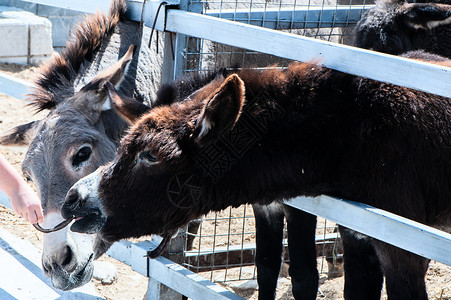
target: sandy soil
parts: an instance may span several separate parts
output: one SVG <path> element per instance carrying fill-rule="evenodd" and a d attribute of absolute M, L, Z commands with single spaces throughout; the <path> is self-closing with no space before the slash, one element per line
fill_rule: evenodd
<path fill-rule="evenodd" d="M 106 285 L 94 280 L 95 285 L 99 293 L 108 299 L 143 299 L 147 288 L 147 282 L 146 278 L 133 271 L 127 266 L 104 255 L 101 260 L 112 262 L 118 269 L 119 279 L 111 285 Z M 13 126 L 41 118 L 44 114 L 34 115 L 32 110 L 25 107 L 22 101 L 0 94 L 0 132 L 12 128 Z M 431 262 L 427 277 L 427 285 L 430 299 L 451 299 L 451 268 L 436 262 Z M 0 225 L 21 238 L 30 240 L 37 248 L 42 249 L 42 234 L 34 230 L 32 226 L 16 215 L 10 210 L 0 206 Z M 321 274 L 321 284 L 318 299 L 342 299 L 343 277 L 328 279 L 327 275 Z M 252 228 L 254 222 L 252 218 L 246 218 L 243 225 L 243 220 L 236 220 L 232 227 L 232 232 L 241 231 L 243 227 L 250 233 L 244 236 L 232 236 L 232 240 L 217 239 L 216 247 L 237 241 L 251 242 L 254 237 Z M 229 284 L 231 289 L 247 299 L 257 299 L 257 293 L 254 288 L 256 281 L 236 281 Z M 0 146 L 0 152 L 19 170 L 26 151 L 26 147 L 8 147 Z M 22 66 L 0 64 L 0 70 L 23 79 L 29 80 L 36 76 L 36 69 Z M 289 277 L 280 278 L 277 294 L 277 299 L 287 300 L 292 298 Z M 202 231 L 212 233 L 215 229 L 215 225 L 221 226 L 220 228 L 228 227 L 228 220 L 217 220 L 213 218 L 202 225 Z M 240 271 L 252 277 L 254 273 L 254 267 L 247 267 Z M 205 273 L 206 278 L 221 278 L 223 274 L 219 272 L 212 275 L 209 271 Z M 226 211 L 219 216 L 240 215 L 240 211 Z M 211 242 L 199 243 L 201 247 L 212 247 Z M 251 215 L 253 210 L 247 209 L 246 214 Z M 319 267 L 324 263 L 319 260 Z M 325 272 L 328 266 L 323 266 Z M 222 230 L 217 227 L 216 231 Z M 235 272 L 230 269 L 230 273 Z"/>

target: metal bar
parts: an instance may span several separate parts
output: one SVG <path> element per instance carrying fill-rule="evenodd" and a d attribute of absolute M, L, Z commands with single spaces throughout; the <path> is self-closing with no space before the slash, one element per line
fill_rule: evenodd
<path fill-rule="evenodd" d="M 339 199 L 327 196 L 320 196 L 315 198 L 303 197 L 298 197 L 285 202 L 286 204 L 332 221 L 346 227 L 388 243 L 421 256 L 426 257 L 451 266 L 451 257 L 450 253 L 451 245 L 451 234 L 446 233 L 436 229 L 368 205 L 351 201 Z"/>
<path fill-rule="evenodd" d="M 204 249 L 185 251 L 185 257 L 184 266 L 189 269 L 195 271 L 203 270 L 210 271 L 222 269 L 227 269 L 234 266 L 245 266 L 254 265 L 256 247 L 255 243 L 246 243 L 248 244 L 226 246 Z M 335 242 L 338 237 L 338 233 L 332 233 L 334 234 L 318 235 L 316 237 L 316 254 L 319 258 L 325 254 L 323 253 L 332 253 L 335 246 Z M 286 249 L 288 244 L 286 238 L 283 241 L 283 248 Z M 228 281 L 226 275 L 223 281 Z M 214 279 L 218 282 L 218 277 Z M 212 261 L 214 261 L 214 265 L 212 265 Z"/>
<path fill-rule="evenodd" d="M 146 241 L 129 245 L 129 244 L 122 241 L 114 244 L 107 254 L 114 258 L 117 256 L 125 263 L 131 266 L 133 270 L 145 276 L 151 277 L 172 289 L 192 299 L 214 299 L 225 300 L 227 299 L 240 300 L 244 299 L 237 295 L 214 283 L 165 258 L 161 257 L 149 260 L 146 256 L 147 252 L 155 248 L 158 244 L 151 241 Z"/>
<path fill-rule="evenodd" d="M 310 61 L 315 60 L 321 62 L 324 66 L 341 71 L 373 79 L 437 94 L 447 97 L 451 97 L 451 88 L 448 83 L 451 82 L 451 68 L 411 60 L 390 55 L 296 35 L 250 25 L 184 11 L 168 9 L 166 21 L 157 22 L 156 30 L 165 30 L 196 37 L 251 50 L 262 52 L 290 59 L 301 61 Z M 132 0 L 127 2 L 128 6 L 128 18 L 139 22 L 141 15 L 142 1 Z M 68 7 L 73 1 L 40 0 L 34 2 L 49 5 Z M 93 11 L 92 5 L 85 6 L 77 2 L 76 6 L 85 11 Z M 147 26 L 152 26 L 154 19 L 145 16 L 144 21 Z M 308 19 L 313 14 L 309 10 Z M 321 16 L 321 20 L 326 21 L 325 16 Z M 182 42 L 180 38 L 176 43 Z M 163 13 L 158 17 L 164 17 Z"/>
<path fill-rule="evenodd" d="M 317 61 L 329 68 L 348 73 L 432 93 L 451 98 L 451 68 L 407 59 L 395 56 L 301 36 L 217 18 L 188 12 L 171 9 L 167 11 L 166 30 L 206 39 L 216 42 L 270 54 L 299 61 Z"/>
<path fill-rule="evenodd" d="M 299 7 L 295 10 L 289 7 L 285 7 L 280 10 L 278 8 L 264 9 L 254 9 L 251 11 L 248 9 L 207 10 L 204 14 L 210 16 L 228 20 L 232 20 L 252 25 L 259 26 L 264 22 L 264 27 L 266 28 L 279 30 L 290 29 L 319 28 L 342 27 L 346 27 L 350 24 L 357 23 L 360 19 L 361 13 L 373 6 L 354 5 L 351 7 L 348 5 L 340 5 L 338 6 L 326 6 L 323 8 L 307 8 Z"/>
<path fill-rule="evenodd" d="M 211 16 L 241 22 L 245 22 L 254 25 L 261 25 L 264 19 L 264 27 L 275 29 L 296 29 L 307 28 L 330 27 L 333 25 L 336 27 L 345 26 L 350 23 L 356 23 L 360 18 L 360 16 L 363 11 L 372 7 L 371 5 L 354 5 L 351 7 L 348 5 L 340 5 L 336 6 L 324 6 L 324 8 L 298 6 L 295 11 L 290 7 L 283 7 L 279 12 L 279 8 L 272 8 L 264 10 L 260 9 L 254 9 L 250 11 L 247 9 L 237 9 L 207 10 L 205 14 Z M 110 0 L 100 0 L 96 1 L 84 0 L 72 1 L 74 0 L 32 0 L 27 2 L 56 7 L 88 13 L 94 13 L 98 11 L 108 12 L 110 3 Z M 143 0 L 127 0 L 127 8 L 130 19 L 135 21 L 139 21 L 143 3 Z M 151 27 L 153 20 L 147 19 L 146 25 Z M 153 6 L 152 2 L 158 4 L 162 1 L 149 1 L 149 6 Z M 171 6 L 179 1 L 167 1 Z"/>
<path fill-rule="evenodd" d="M 160 299 L 161 283 L 154 279 L 150 277 L 149 276 L 148 283 L 148 287 L 146 295 L 146 300 L 158 300 Z"/>
<path fill-rule="evenodd" d="M 34 85 L 24 80 L 18 79 L 6 74 L 0 72 L 0 92 L 12 97 L 19 98 L 17 99 L 21 99 L 25 96 L 24 95 L 30 92 L 30 87 L 31 89 Z"/>
<path fill-rule="evenodd" d="M 158 281 L 166 285 L 192 299 L 215 299 L 220 300 L 231 299 L 242 300 L 243 298 L 219 286 L 177 264 L 165 258 L 161 257 L 150 262 L 149 267 L 149 277 L 158 278 Z"/>
<path fill-rule="evenodd" d="M 210 249 L 198 250 L 193 250 L 185 251 L 185 256 L 189 257 L 193 257 L 201 255 L 211 255 L 216 253 L 235 252 L 253 250 L 255 250 L 256 246 L 255 243 L 245 243 L 245 244 L 216 247 L 214 251 Z M 340 237 L 338 233 L 331 233 L 327 234 L 315 235 L 315 243 L 323 243 L 329 241 L 333 241 Z M 284 246 L 288 245 L 288 240 L 284 238 L 282 242 Z"/>
<path fill-rule="evenodd" d="M 187 38 L 185 34 L 181 34 L 177 33 L 175 34 L 174 51 L 174 67 L 172 75 L 172 81 L 174 81 L 182 75 L 183 71 L 183 67 L 185 60 L 187 47 L 186 42 L 186 38 Z"/>

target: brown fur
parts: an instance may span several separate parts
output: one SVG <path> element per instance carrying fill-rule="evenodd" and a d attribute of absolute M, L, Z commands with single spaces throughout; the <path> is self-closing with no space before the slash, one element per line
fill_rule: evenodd
<path fill-rule="evenodd" d="M 170 235 L 191 220 L 209 212 L 249 203 L 267 204 L 296 196 L 315 196 L 323 194 L 365 203 L 429 225 L 443 227 L 451 212 L 450 164 L 451 142 L 451 99 L 329 70 L 316 65 L 295 63 L 286 70 L 244 70 L 228 77 L 221 77 L 192 95 L 186 101 L 153 109 L 139 119 L 121 143 L 121 147 L 114 161 L 94 174 L 84 178 L 71 188 L 62 210 L 64 217 L 93 215 L 92 220 L 82 219 L 71 226 L 73 230 L 91 233 L 103 226 L 98 235 L 110 241 L 135 236 L 153 234 Z M 386 276 L 388 296 L 394 299 L 427 299 L 424 282 L 427 260 L 373 239 L 360 239 L 358 244 L 345 243 L 346 294 L 349 299 L 378 299 L 382 285 L 382 275 Z M 202 191 L 200 198 L 190 197 L 190 190 L 184 190 L 183 206 L 174 204 L 170 191 L 172 179 L 189 174 L 197 191 Z M 229 106 L 217 106 L 216 111 L 227 118 L 228 122 L 204 122 L 209 116 L 203 113 L 212 99 L 220 96 L 229 101 Z M 435 57 L 418 54 L 416 58 L 435 62 Z M 205 134 L 199 134 L 198 128 L 207 123 Z M 245 95 L 239 92 L 240 81 L 244 83 Z M 247 134 L 243 141 L 238 138 L 242 132 Z M 237 89 L 227 88 L 233 82 Z M 83 185 L 83 193 L 78 192 Z"/>

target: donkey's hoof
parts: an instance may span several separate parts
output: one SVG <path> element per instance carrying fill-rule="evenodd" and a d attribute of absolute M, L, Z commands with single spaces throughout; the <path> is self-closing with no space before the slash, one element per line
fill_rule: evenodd
<path fill-rule="evenodd" d="M 116 281 L 118 276 L 116 268 L 113 264 L 109 263 L 110 262 L 95 261 L 94 263 L 94 267 L 93 278 L 97 280 L 101 281 L 101 283 L 107 285 L 111 284 Z"/>

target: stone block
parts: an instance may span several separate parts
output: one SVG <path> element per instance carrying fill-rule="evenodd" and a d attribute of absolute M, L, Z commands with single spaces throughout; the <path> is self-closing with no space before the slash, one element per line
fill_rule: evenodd
<path fill-rule="evenodd" d="M 48 55 L 53 52 L 52 41 L 52 23 L 44 18 L 45 22 L 38 24 L 34 24 L 29 26 L 30 50 L 30 56 L 43 55 Z"/>
<path fill-rule="evenodd" d="M 2 14 L 0 14 L 0 35 L 1 39 L 0 48 L 0 57 L 8 57 L 27 56 L 28 52 L 28 26 L 24 23 L 17 20 L 13 20 L 6 18 L 2 18 Z"/>
<path fill-rule="evenodd" d="M 45 61 L 51 57 L 53 56 L 51 55 L 36 55 L 34 56 L 30 56 L 28 60 L 28 64 L 37 65 L 41 64 L 44 60 Z"/>
<path fill-rule="evenodd" d="M 24 65 L 28 64 L 28 58 L 25 54 L 25 56 L 15 57 L 2 57 L 0 54 L 0 62 L 4 63 L 15 64 L 19 64 Z"/>
<path fill-rule="evenodd" d="M 0 44 L 0 61 L 6 62 L 23 63 L 30 63 L 37 64 L 42 59 L 49 56 L 53 53 L 52 42 L 52 25 L 50 21 L 44 18 L 36 16 L 32 13 L 13 7 L 6 7 L 0 6 L 0 36 L 2 40 Z M 23 58 L 25 56 L 25 62 Z"/>
<path fill-rule="evenodd" d="M 0 6 L 10 7 L 11 9 L 15 9 L 19 8 L 23 10 L 28 11 L 40 17 L 44 17 L 49 19 L 53 25 L 52 33 L 53 47 L 59 49 L 65 47 L 67 39 L 69 38 L 72 27 L 77 21 L 82 19 L 85 13 L 78 11 L 66 9 L 23 1 L 21 0 L 0 0 Z"/>

